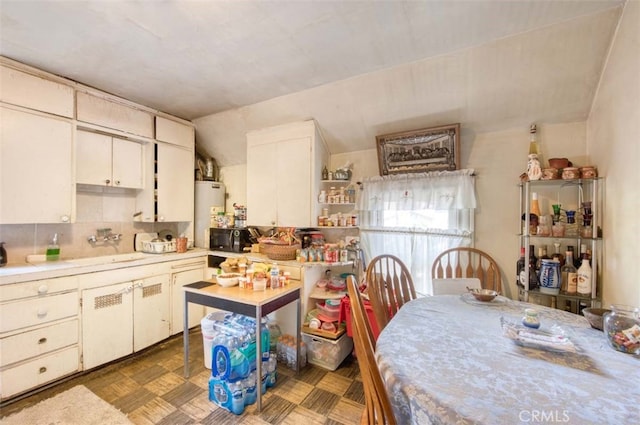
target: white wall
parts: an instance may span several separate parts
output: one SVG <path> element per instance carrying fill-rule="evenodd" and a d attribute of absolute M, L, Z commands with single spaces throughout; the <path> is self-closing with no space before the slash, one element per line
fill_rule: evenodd
<path fill-rule="evenodd" d="M 587 124 L 587 150 L 599 167 L 600 173 L 606 176 L 606 199 L 605 218 L 604 305 L 617 303 L 640 306 L 640 279 L 639 244 L 640 226 L 638 216 L 640 205 L 639 185 L 640 181 L 640 1 L 629 1 L 626 5 L 600 84 Z"/>
<path fill-rule="evenodd" d="M 526 170 L 529 136 L 527 127 L 497 132 L 475 133 L 462 129 L 461 144 L 461 163 L 463 168 L 474 168 L 477 174 L 476 185 L 479 204 L 476 213 L 476 227 L 475 246 L 487 252 L 494 257 L 501 269 L 505 291 L 510 295 L 516 294 L 515 279 L 515 264 L 519 256 L 519 241 L 518 234 L 521 224 L 519 216 L 519 175 Z M 586 154 L 586 122 L 570 123 L 538 126 L 542 150 L 544 158 L 559 157 L 567 157 L 577 165 L 587 165 L 591 163 Z M 378 160 L 376 148 L 355 152 L 331 155 L 330 168 L 334 169 L 348 163 L 353 164 L 353 182 L 361 181 L 365 177 L 379 175 Z M 233 187 L 246 186 L 246 177 L 243 173 L 243 166 L 221 167 L 222 180 L 233 177 Z M 230 197 L 227 204 L 234 198 L 233 190 L 229 190 Z M 549 245 L 548 249 L 551 253 L 553 247 Z M 545 213 L 551 214 L 550 210 Z"/>

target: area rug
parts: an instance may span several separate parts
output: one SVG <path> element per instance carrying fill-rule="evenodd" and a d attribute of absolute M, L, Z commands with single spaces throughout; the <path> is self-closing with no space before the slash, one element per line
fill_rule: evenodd
<path fill-rule="evenodd" d="M 0 420 L 1 425 L 86 425 L 90 424 L 111 425 L 132 425 L 125 414 L 106 402 L 82 385 L 78 385 L 51 398 L 42 401 L 21 411 Z"/>

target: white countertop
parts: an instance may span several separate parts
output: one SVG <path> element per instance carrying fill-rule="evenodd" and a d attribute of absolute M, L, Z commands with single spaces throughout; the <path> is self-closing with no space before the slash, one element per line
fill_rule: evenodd
<path fill-rule="evenodd" d="M 134 252 L 105 256 L 71 259 L 64 259 L 57 261 L 10 264 L 0 269 L 0 285 L 79 274 L 88 273 L 163 262 L 202 257 L 206 256 L 210 251 L 205 249 L 195 248 L 183 253 L 152 254 L 140 252 Z"/>

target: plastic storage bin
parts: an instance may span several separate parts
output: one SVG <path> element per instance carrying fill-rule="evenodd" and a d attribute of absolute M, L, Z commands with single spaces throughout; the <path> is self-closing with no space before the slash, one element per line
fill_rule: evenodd
<path fill-rule="evenodd" d="M 210 313 L 201 320 L 201 331 L 203 338 L 204 360 L 204 366 L 210 370 L 212 367 L 212 361 L 213 341 L 218 332 L 219 331 L 214 330 L 214 325 L 216 321 L 223 321 L 226 314 L 224 311 L 218 311 Z"/>
<path fill-rule="evenodd" d="M 302 340 L 307 346 L 307 361 L 312 364 L 334 371 L 353 350 L 353 339 L 345 334 L 337 340 L 331 340 L 314 336 L 308 334 L 302 333 Z"/>

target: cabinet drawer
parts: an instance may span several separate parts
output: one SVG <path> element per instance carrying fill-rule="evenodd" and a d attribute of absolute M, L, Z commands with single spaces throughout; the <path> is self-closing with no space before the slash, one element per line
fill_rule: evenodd
<path fill-rule="evenodd" d="M 0 339 L 0 368 L 13 363 L 55 351 L 78 343 L 79 327 L 77 319 L 45 327 L 31 331 L 20 333 L 6 338 Z"/>
<path fill-rule="evenodd" d="M 4 66 L 0 66 L 0 100 L 4 102 L 65 117 L 73 118 L 74 106 L 74 92 L 73 88 L 59 83 L 26 73 Z"/>
<path fill-rule="evenodd" d="M 78 289 L 78 276 L 68 276 L 59 278 L 49 279 L 6 285 L 0 285 L 0 302 L 3 302 L 38 296 L 41 296 Z"/>
<path fill-rule="evenodd" d="M 0 382 L 2 382 L 1 393 L 0 397 L 3 399 L 50 382 L 64 376 L 79 371 L 79 350 L 77 345 L 33 360 L 0 372 Z"/>
<path fill-rule="evenodd" d="M 150 138 L 153 138 L 153 116 L 144 111 L 95 96 L 90 95 L 86 93 L 77 92 L 77 120 L 90 123 L 117 130 Z"/>
<path fill-rule="evenodd" d="M 36 298 L 3 304 L 0 310 L 0 333 L 11 331 L 27 327 L 41 324 L 68 317 L 77 316 L 79 308 L 78 291 L 39 298 Z"/>

